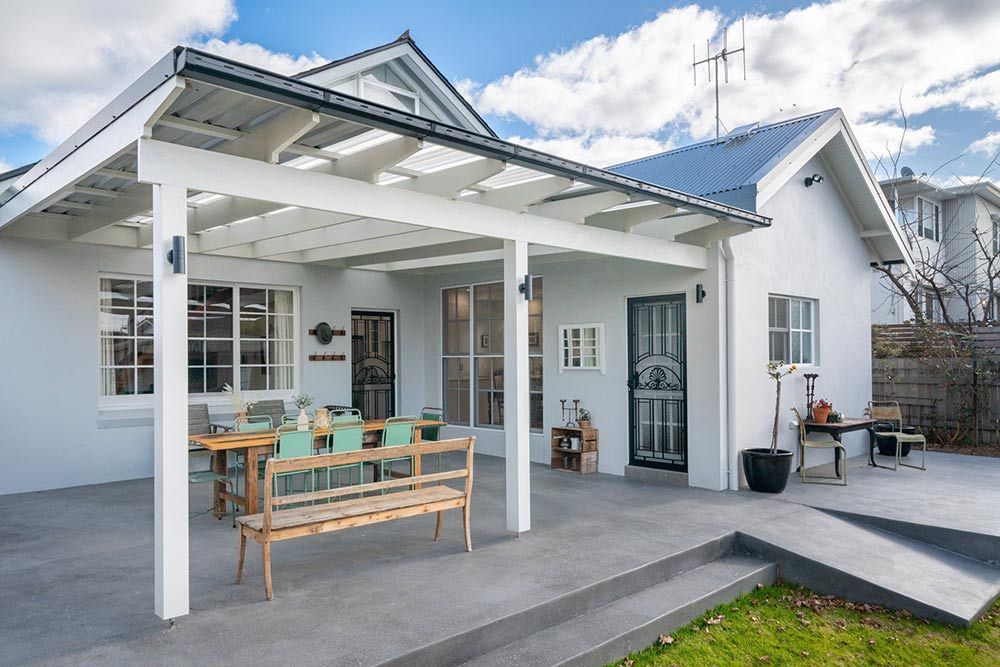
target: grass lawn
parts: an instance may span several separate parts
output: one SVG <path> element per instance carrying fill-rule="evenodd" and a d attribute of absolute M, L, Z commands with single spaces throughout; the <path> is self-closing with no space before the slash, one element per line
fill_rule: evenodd
<path fill-rule="evenodd" d="M 1000 665 L 1000 601 L 972 628 L 956 628 L 912 618 L 907 612 L 891 612 L 875 606 L 855 604 L 788 585 L 761 588 L 713 609 L 671 635 L 661 636 L 659 644 L 635 654 L 616 664 L 634 667 L 809 664 L 834 665 L 959 665 L 963 667 Z"/>

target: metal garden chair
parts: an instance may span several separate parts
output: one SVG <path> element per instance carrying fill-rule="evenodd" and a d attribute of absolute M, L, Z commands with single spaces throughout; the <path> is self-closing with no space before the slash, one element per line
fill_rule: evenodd
<path fill-rule="evenodd" d="M 382 448 L 413 444 L 416 423 L 416 419 L 410 415 L 401 417 L 390 417 L 385 420 L 381 444 Z M 391 477 L 393 464 L 402 461 L 409 461 L 410 472 L 412 476 L 414 462 L 412 456 L 394 458 L 384 458 L 381 462 L 381 478 L 385 479 L 387 475 Z"/>
<path fill-rule="evenodd" d="M 799 472 L 802 483 L 809 483 L 839 485 L 847 486 L 847 457 L 846 448 L 827 433 L 807 433 L 804 420 L 796 407 L 790 408 L 795 414 L 799 429 Z M 842 477 L 838 479 L 835 472 L 833 477 L 814 475 L 807 475 L 805 453 L 807 449 L 839 449 L 843 463 Z"/>
<path fill-rule="evenodd" d="M 297 425 L 292 424 L 278 426 L 275 435 L 274 458 L 279 459 L 304 457 L 313 455 L 315 451 L 314 439 L 315 434 L 313 429 L 299 430 Z M 275 475 L 273 493 L 277 496 L 277 484 L 279 479 L 284 480 L 284 493 L 289 493 L 294 490 L 293 476 L 300 475 L 303 479 L 303 492 L 314 490 L 306 487 L 315 485 L 309 483 L 312 475 L 296 472 L 280 473 Z"/>
<path fill-rule="evenodd" d="M 895 471 L 900 466 L 923 470 L 926 470 L 926 439 L 924 435 L 918 433 L 910 434 L 904 433 L 903 429 L 901 409 L 897 401 L 869 401 L 866 411 L 871 420 L 891 425 L 892 431 L 882 431 L 877 434 L 881 437 L 891 437 L 895 439 L 896 447 L 893 466 L 881 466 Z M 902 462 L 902 443 L 909 443 L 913 445 L 920 445 L 922 454 L 920 466 Z"/>
<path fill-rule="evenodd" d="M 359 451 L 363 448 L 364 424 L 361 420 L 347 422 L 333 423 L 327 433 L 326 448 L 326 453 L 339 453 Z M 339 466 L 334 466 L 327 468 L 327 488 L 333 488 L 334 476 L 335 474 L 337 487 L 341 487 L 341 473 L 346 471 L 348 475 L 348 485 L 352 485 L 353 470 L 357 470 L 359 484 L 363 483 L 364 478 L 363 471 L 363 463 L 358 463 Z"/>

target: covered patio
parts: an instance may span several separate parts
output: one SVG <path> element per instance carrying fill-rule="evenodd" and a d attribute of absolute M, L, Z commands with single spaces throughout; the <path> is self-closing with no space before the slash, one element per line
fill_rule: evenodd
<path fill-rule="evenodd" d="M 152 263 L 132 270 L 152 272 L 154 476 L 152 514 L 156 615 L 169 620 L 188 614 L 193 598 L 206 617 L 234 593 L 211 587 L 229 578 L 228 533 L 212 520 L 189 525 L 187 426 L 188 388 L 188 265 L 223 274 L 227 258 L 310 267 L 369 269 L 377 276 L 403 275 L 400 279 L 344 280 L 341 289 L 393 289 L 406 283 L 404 272 L 458 264 L 503 266 L 504 474 L 494 474 L 476 511 L 490 518 L 502 509 L 506 533 L 522 534 L 532 528 L 529 428 L 529 310 L 523 294 L 534 259 L 582 260 L 603 257 L 684 274 L 693 285 L 696 273 L 716 292 L 724 291 L 717 255 L 706 245 L 769 223 L 766 217 L 545 154 L 188 49 L 177 48 L 50 155 L 12 182 L 0 183 L 0 233 L 10 237 L 50 243 L 54 249 L 74 241 L 114 249 L 152 249 Z M 108 518 L 92 516 L 123 549 L 137 548 L 130 561 L 139 580 L 148 563 L 148 539 L 135 536 L 149 525 L 128 509 L 131 519 L 124 532 Z M 108 510 L 116 502 L 133 507 L 148 483 L 62 491 L 66 498 L 97 491 L 96 504 Z M 717 406 L 726 391 L 718 382 L 692 393 L 692 422 L 715 419 L 708 437 L 720 438 L 720 413 L 698 414 L 698 405 Z M 360 533 L 347 541 L 369 565 L 391 556 Z M 414 561 L 401 558 L 393 575 L 386 569 L 366 576 L 388 577 L 416 585 L 423 575 L 414 572 Z M 434 404 L 440 384 L 416 380 L 408 405 Z M 712 360 L 718 380 L 721 333 L 715 343 L 697 352 Z M 716 452 L 697 475 L 724 476 Z M 479 518 L 490 526 L 484 543 L 502 539 L 498 522 Z M 325 539 L 301 548 L 321 560 Z M 347 569 L 322 580 L 320 586 L 337 587 Z M 155 627 L 132 616 L 140 637 Z M 428 376 L 427 365 L 414 364 L 411 376 Z M 480 555 L 453 567 L 481 567 Z M 564 536 L 555 520 L 551 539 Z M 551 480 L 572 488 L 579 480 Z M 132 601 L 115 611 L 137 611 Z M 296 340 L 298 359 L 307 356 Z"/>

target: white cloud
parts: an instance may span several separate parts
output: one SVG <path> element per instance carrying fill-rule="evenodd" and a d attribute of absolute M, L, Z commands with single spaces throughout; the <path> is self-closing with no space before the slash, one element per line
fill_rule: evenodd
<path fill-rule="evenodd" d="M 995 35 L 1000 34 L 1000 5 L 990 0 L 965 0 L 960 3 L 930 3 L 913 0 L 833 0 L 782 13 L 749 16 L 746 23 L 748 80 L 743 82 L 739 58 L 722 93 L 722 118 L 728 128 L 840 106 L 855 126 L 867 154 L 885 153 L 885 144 L 896 145 L 900 139 L 899 102 L 910 115 L 948 107 L 989 110 L 1000 116 L 1000 70 L 988 72 L 1000 63 Z M 697 88 L 692 84 L 691 47 L 712 37 L 717 43 L 729 18 L 717 10 L 691 5 L 668 10 L 642 25 L 615 36 L 600 35 L 565 50 L 539 55 L 532 65 L 482 86 L 465 85 L 482 112 L 519 119 L 537 127 L 541 136 L 619 136 L 650 137 L 684 133 L 700 139 L 714 134 L 714 93 L 701 69 Z M 903 146 L 908 152 L 935 141 L 934 127 L 926 125 L 909 130 Z M 730 46 L 740 41 L 730 30 Z"/>
<path fill-rule="evenodd" d="M 971 143 L 967 150 L 974 153 L 983 153 L 989 155 L 995 155 L 1000 149 L 1000 131 L 995 131 L 989 133 L 985 136 Z"/>
<path fill-rule="evenodd" d="M 14 166 L 9 163 L 0 156 L 0 174 L 11 170 L 15 168 Z"/>
<path fill-rule="evenodd" d="M 57 143 L 74 131 L 146 69 L 178 44 L 207 49 L 225 56 L 281 72 L 291 72 L 326 62 L 315 54 L 304 56 L 274 53 L 256 44 L 223 39 L 224 32 L 238 16 L 232 0 L 174 0 L 170 2 L 122 2 L 115 0 L 93 0 L 83 3 L 72 0 L 42 0 L 21 5 L 0 23 L 0 62 L 6 63 L 0 81 L 0 131 L 15 132 L 27 130 L 45 142 Z"/>

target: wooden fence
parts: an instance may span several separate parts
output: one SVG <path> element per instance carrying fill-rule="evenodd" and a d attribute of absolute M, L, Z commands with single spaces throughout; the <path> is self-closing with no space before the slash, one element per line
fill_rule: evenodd
<path fill-rule="evenodd" d="M 945 441 L 958 429 L 964 430 L 961 444 L 972 444 L 975 440 L 972 424 L 972 405 L 979 404 L 979 444 L 1000 445 L 1000 333 L 1000 327 L 986 327 L 978 329 L 975 336 L 975 354 L 953 359 L 929 358 L 913 355 L 916 350 L 913 343 L 919 339 L 906 324 L 878 328 L 874 335 L 885 341 L 887 336 L 899 344 L 903 356 L 873 358 L 873 400 L 894 400 L 899 402 L 906 422 L 915 425 L 936 440 Z M 973 362 L 979 370 L 979 381 L 974 383 Z"/>

